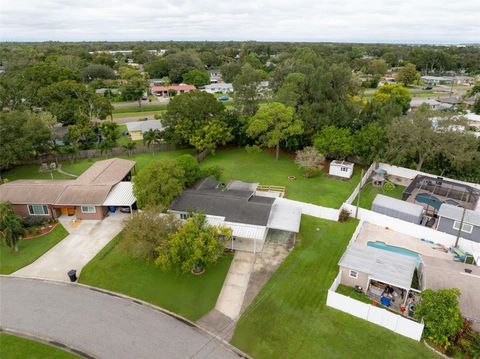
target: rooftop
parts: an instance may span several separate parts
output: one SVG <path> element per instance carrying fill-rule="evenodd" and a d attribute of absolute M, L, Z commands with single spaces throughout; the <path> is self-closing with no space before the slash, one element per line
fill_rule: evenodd
<path fill-rule="evenodd" d="M 410 289 L 413 276 L 416 266 L 416 258 L 384 250 L 355 243 L 352 243 L 347 247 L 338 264 L 343 267 L 355 270 L 370 275 L 373 279 L 405 289 Z"/>
<path fill-rule="evenodd" d="M 464 208 L 444 203 L 440 207 L 438 212 L 438 216 L 447 218 L 458 221 L 462 221 L 461 220 L 463 213 L 463 209 Z M 475 211 L 467 209 L 465 212 L 464 222 L 470 224 L 480 227 L 480 211 Z"/>
<path fill-rule="evenodd" d="M 126 125 L 129 132 L 140 131 L 143 133 L 146 132 L 151 129 L 156 130 L 163 130 L 163 127 L 160 121 L 155 119 L 151 119 L 149 120 L 129 122 L 128 122 L 124 125 Z"/>

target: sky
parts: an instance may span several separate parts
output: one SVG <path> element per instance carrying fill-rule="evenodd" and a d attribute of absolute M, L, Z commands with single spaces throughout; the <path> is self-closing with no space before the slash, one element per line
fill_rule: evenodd
<path fill-rule="evenodd" d="M 200 40 L 314 41 L 345 42 L 427 43 L 438 44 L 480 43 L 480 0 L 293 0 L 289 1 L 275 0 L 125 0 L 0 0 L 0 41 L 79 41 Z"/>

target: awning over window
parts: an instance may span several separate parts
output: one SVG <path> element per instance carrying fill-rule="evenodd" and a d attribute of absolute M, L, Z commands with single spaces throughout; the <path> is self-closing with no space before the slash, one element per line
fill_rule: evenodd
<path fill-rule="evenodd" d="M 103 205 L 106 206 L 132 206 L 136 202 L 136 198 L 133 193 L 133 186 L 132 182 L 128 182 L 120 182 L 114 186 L 108 195 Z"/>

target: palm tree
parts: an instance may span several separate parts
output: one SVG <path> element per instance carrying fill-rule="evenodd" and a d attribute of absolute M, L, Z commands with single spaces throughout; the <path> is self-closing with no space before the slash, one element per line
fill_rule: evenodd
<path fill-rule="evenodd" d="M 18 241 L 24 233 L 24 229 L 23 227 L 21 218 L 17 215 L 15 213 L 12 206 L 9 202 L 0 203 L 0 237 L 5 243 L 8 247 L 13 248 L 18 252 Z"/>
<path fill-rule="evenodd" d="M 156 132 L 157 130 L 150 129 L 144 133 L 143 136 L 143 142 L 149 149 L 152 144 L 157 143 L 157 136 Z"/>
<path fill-rule="evenodd" d="M 136 147 L 136 143 L 132 141 L 130 141 L 123 145 L 123 147 L 127 152 L 129 157 L 131 156 L 132 152 L 135 148 Z"/>

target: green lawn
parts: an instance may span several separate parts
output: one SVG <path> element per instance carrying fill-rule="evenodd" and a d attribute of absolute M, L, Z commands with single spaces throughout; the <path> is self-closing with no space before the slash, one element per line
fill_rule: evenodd
<path fill-rule="evenodd" d="M 2 173 L 2 176 L 10 181 L 20 179 L 50 179 L 51 177 L 50 173 L 42 173 L 38 171 L 40 167 L 39 165 L 27 165 L 23 166 L 19 166 L 9 171 Z M 146 164 L 152 160 L 169 157 L 174 158 L 186 153 L 192 153 L 192 149 L 181 149 L 183 150 L 164 151 L 152 153 L 143 153 L 135 154 L 130 157 L 126 154 L 118 157 L 136 161 L 136 167 L 138 171 L 140 169 Z M 95 162 L 99 160 L 103 160 L 107 157 L 101 157 L 71 161 L 62 162 L 62 167 L 64 171 L 77 175 L 81 174 Z M 63 175 L 57 172 L 53 172 L 53 179 L 73 179 L 73 177 Z"/>
<path fill-rule="evenodd" d="M 153 116 L 159 113 L 159 115 L 165 112 L 165 110 L 143 110 L 145 111 L 127 112 L 119 112 L 113 113 L 113 117 L 114 119 L 118 118 L 139 117 L 144 116 L 142 117 Z"/>
<path fill-rule="evenodd" d="M 153 103 L 141 105 L 143 106 L 141 107 L 136 106 L 138 105 L 126 106 L 118 106 L 114 108 L 113 113 L 113 114 L 122 113 L 133 113 L 133 112 L 137 113 L 165 110 L 167 105 L 165 104 L 151 102 Z"/>
<path fill-rule="evenodd" d="M 71 353 L 43 343 L 4 333 L 0 333 L 0 357 L 7 359 L 42 359 L 46 358 L 53 359 L 67 359 L 80 358 L 72 353 Z"/>
<path fill-rule="evenodd" d="M 371 209 L 371 205 L 377 194 L 383 194 L 383 195 L 399 199 L 401 199 L 405 188 L 404 186 L 396 185 L 392 190 L 388 190 L 381 188 L 373 187 L 371 183 L 366 184 L 361 191 L 360 198 L 360 207 L 368 209 Z M 358 203 L 356 198 L 352 204 L 355 205 Z"/>
<path fill-rule="evenodd" d="M 116 245 L 123 239 L 120 234 L 105 247 L 82 271 L 79 281 L 82 283 L 118 292 L 150 302 L 192 320 L 198 320 L 214 307 L 230 265 L 233 255 L 223 255 L 216 265 L 208 269 L 203 275 L 197 276 L 189 274 L 178 275 L 174 273 L 165 273 L 152 263 L 131 257 Z"/>
<path fill-rule="evenodd" d="M 326 307 L 327 292 L 338 272 L 338 261 L 345 249 L 358 222 L 351 219 L 345 223 L 332 222 L 303 215 L 299 237 L 295 248 L 275 273 L 240 319 L 231 343 L 257 359 L 272 358 L 434 358 L 433 354 L 422 344 L 396 334 L 386 329 L 337 310 Z"/>
<path fill-rule="evenodd" d="M 10 274 L 33 262 L 68 235 L 68 233 L 60 223 L 50 233 L 31 239 L 21 239 L 18 243 L 19 251 L 17 252 L 8 247 L 2 242 L 0 244 L 0 274 Z"/>
<path fill-rule="evenodd" d="M 367 304 L 372 304 L 373 300 L 363 293 L 364 292 L 360 293 L 356 292 L 354 288 L 340 284 L 337 289 L 336 292 L 338 293 L 352 298 Z"/>
<path fill-rule="evenodd" d="M 266 185 L 286 186 L 286 198 L 302 201 L 324 206 L 339 208 L 344 201 L 348 198 L 360 179 L 360 169 L 356 168 L 354 175 L 351 180 L 343 180 L 328 177 L 324 172 L 315 177 L 307 179 L 303 177 L 303 172 L 294 164 L 294 155 L 283 153 L 277 162 L 273 151 L 263 151 L 259 153 L 248 153 L 244 148 L 220 149 L 214 154 L 208 156 L 200 165 L 218 165 L 224 169 L 222 180 L 226 182 L 232 179 L 255 182 Z M 296 176 L 296 180 L 290 181 L 287 176 Z"/>

